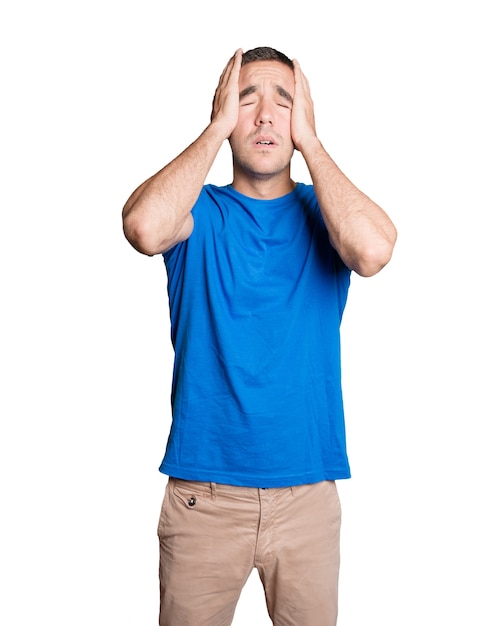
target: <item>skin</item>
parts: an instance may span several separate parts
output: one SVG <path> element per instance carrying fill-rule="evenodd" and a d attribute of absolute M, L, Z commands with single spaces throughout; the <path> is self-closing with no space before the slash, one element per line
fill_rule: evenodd
<path fill-rule="evenodd" d="M 178 156 L 134 191 L 123 208 L 123 224 L 126 237 L 135 248 L 143 254 L 152 255 L 163 252 L 191 235 L 194 223 L 191 212 L 217 154 L 223 143 L 228 139 L 233 153 L 233 187 L 244 195 L 260 199 L 274 199 L 291 192 L 295 186 L 290 175 L 291 158 L 295 149 L 300 151 L 308 167 L 322 214 L 328 230 L 331 242 L 347 266 L 361 276 L 372 276 L 381 270 L 390 260 L 396 240 L 396 229 L 386 213 L 351 182 L 341 171 L 328 154 L 317 136 L 313 103 L 308 82 L 298 62 L 294 59 L 294 70 L 279 61 L 257 61 L 241 66 L 242 49 L 238 49 L 228 62 L 221 75 L 214 97 L 210 123 L 200 136 Z"/>
<path fill-rule="evenodd" d="M 293 70 L 282 63 L 271 61 L 259 61 L 242 66 L 239 76 L 239 107 L 238 122 L 229 139 L 233 155 L 233 187 L 245 195 L 264 199 L 277 197 L 290 192 L 295 187 L 290 177 L 290 163 L 294 148 L 291 132 L 291 120 L 295 83 Z M 265 146 L 262 141 L 272 142 Z"/>

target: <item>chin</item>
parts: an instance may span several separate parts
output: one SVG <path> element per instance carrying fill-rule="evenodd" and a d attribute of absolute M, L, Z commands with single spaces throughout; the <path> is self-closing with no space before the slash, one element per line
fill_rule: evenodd
<path fill-rule="evenodd" d="M 235 166 L 242 172 L 244 172 L 248 175 L 253 177 L 262 179 L 269 178 L 280 175 L 289 167 L 290 160 L 277 162 L 273 160 L 270 162 L 260 158 L 261 159 L 249 159 L 246 161 L 235 162 Z"/>

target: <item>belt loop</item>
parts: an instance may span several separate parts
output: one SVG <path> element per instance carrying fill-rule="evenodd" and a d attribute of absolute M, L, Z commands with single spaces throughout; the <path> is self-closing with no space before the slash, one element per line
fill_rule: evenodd
<path fill-rule="evenodd" d="M 292 486 L 290 487 L 291 493 L 291 495 L 294 496 L 294 487 Z"/>
<path fill-rule="evenodd" d="M 210 483 L 211 491 L 211 498 L 214 500 L 216 498 L 217 492 L 216 487 L 216 483 L 212 482 Z"/>

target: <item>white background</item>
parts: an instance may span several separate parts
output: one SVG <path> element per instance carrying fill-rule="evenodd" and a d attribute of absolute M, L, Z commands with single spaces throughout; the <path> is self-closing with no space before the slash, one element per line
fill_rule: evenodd
<path fill-rule="evenodd" d="M 1 78 L 1 395 L 0 469 L 1 473 L 0 623 L 9 626 L 44 624 L 51 626 L 156 626 L 158 605 L 158 548 L 156 526 L 165 479 L 158 471 L 170 422 L 169 397 L 172 364 L 163 260 L 141 256 L 122 238 L 121 209 L 132 190 L 189 144 L 208 124 L 213 93 L 224 65 L 235 49 L 269 44 L 298 59 L 311 84 L 320 139 L 347 175 L 389 213 L 400 231 L 395 256 L 384 272 L 369 280 L 354 276 L 343 326 L 343 372 L 352 478 L 339 484 L 343 510 L 340 626 L 485 626 L 485 586 L 484 331 L 483 215 L 485 210 L 484 24 L 480 1 L 389 0 L 198 2 L 84 0 L 80 2 L 5 2 L 0 14 Z M 269 624 L 259 579 L 252 575 L 242 594 L 234 625 Z M 220 185 L 231 181 L 230 149 L 224 146 L 208 179 Z M 308 183 L 307 172 L 296 155 L 293 177 Z"/>

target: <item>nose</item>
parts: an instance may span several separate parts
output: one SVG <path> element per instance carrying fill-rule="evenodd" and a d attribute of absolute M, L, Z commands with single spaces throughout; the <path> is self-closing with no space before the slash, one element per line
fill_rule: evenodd
<path fill-rule="evenodd" d="M 273 116 L 270 103 L 264 100 L 261 104 L 257 112 L 257 116 L 256 117 L 255 122 L 257 126 L 265 125 L 273 123 Z"/>
<path fill-rule="evenodd" d="M 272 124 L 272 121 L 271 116 L 267 115 L 261 115 L 258 120 L 257 124 L 258 126 Z"/>

